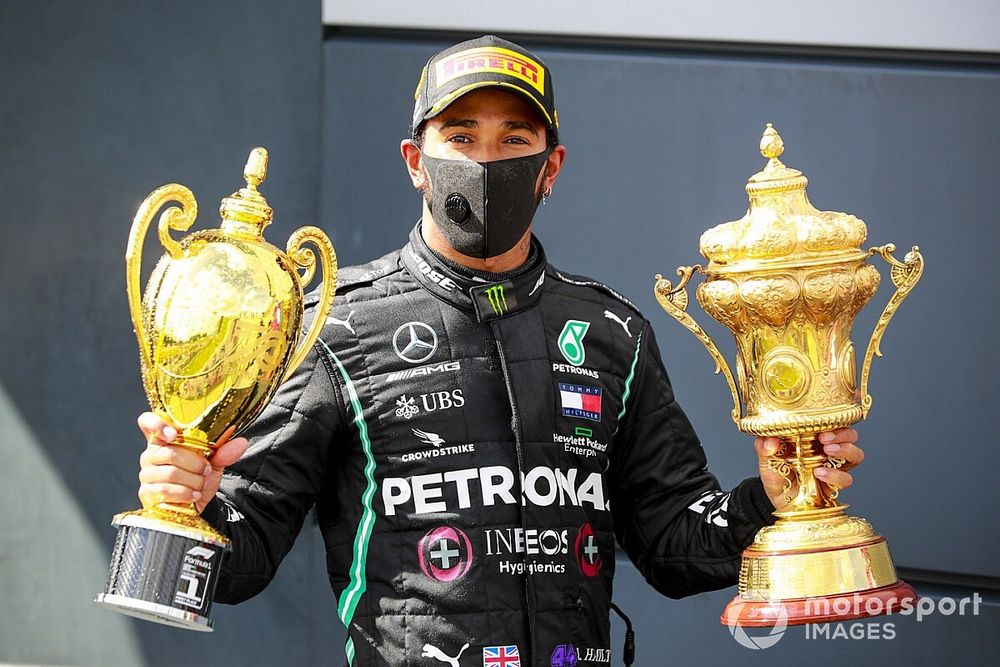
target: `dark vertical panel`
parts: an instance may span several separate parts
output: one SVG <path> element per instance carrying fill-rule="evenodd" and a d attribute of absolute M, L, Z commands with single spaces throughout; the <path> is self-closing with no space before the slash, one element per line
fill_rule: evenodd
<path fill-rule="evenodd" d="M 87 3 L 7 1 L 0 4 L 0 193 L 3 213 L 0 270 L 0 382 L 49 461 L 110 553 L 112 513 L 137 506 L 137 459 L 142 447 L 134 416 L 146 406 L 139 382 L 136 350 L 125 300 L 123 255 L 131 218 L 140 200 L 155 187 L 174 180 L 194 189 L 202 211 L 197 227 L 216 226 L 218 201 L 241 185 L 242 165 L 251 147 L 263 144 L 271 151 L 271 175 L 262 188 L 277 214 L 267 238 L 281 247 L 294 227 L 317 222 L 320 121 L 321 33 L 319 0 L 289 2 L 229 1 L 180 3 L 125 0 Z M 311 664 L 343 651 L 315 531 L 308 532 L 267 594 L 239 608 L 216 607 L 217 632 L 207 637 L 133 621 L 148 664 Z M 0 661 L 77 664 L 86 659 L 67 641 L 76 623 L 87 627 L 92 615 L 109 613 L 82 599 L 61 599 L 56 584 L 46 583 L 29 599 L 10 599 L 4 587 L 5 616 L 25 624 L 24 637 L 0 647 Z M 52 489 L 32 488 L 30 479 L 3 479 L 4 510 L 50 502 Z M 73 544 L 59 544 L 64 560 L 80 557 Z M 6 571 L 25 554 L 4 553 Z M 73 611 L 46 617 L 42 611 L 61 605 Z M 60 574 L 50 571 L 38 581 L 58 583 Z M 95 577 L 88 587 L 98 593 L 104 580 Z M 44 535 L 46 525 L 21 527 Z"/>

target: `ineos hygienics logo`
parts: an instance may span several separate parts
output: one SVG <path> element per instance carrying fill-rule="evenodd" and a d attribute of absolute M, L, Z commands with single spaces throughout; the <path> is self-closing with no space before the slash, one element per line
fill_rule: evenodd
<path fill-rule="evenodd" d="M 393 347 L 398 357 L 410 363 L 422 363 L 433 355 L 437 347 L 437 334 L 429 325 L 419 321 L 412 321 L 400 326 L 395 332 L 393 338 Z"/>
<path fill-rule="evenodd" d="M 739 621 L 744 604 L 737 599 L 726 610 L 725 621 L 733 638 L 743 647 L 754 650 L 770 648 L 780 640 L 786 631 L 788 618 L 787 610 L 783 606 L 779 606 L 778 615 L 772 627 L 752 628 L 756 632 L 756 636 L 750 636 L 744 627 Z"/>

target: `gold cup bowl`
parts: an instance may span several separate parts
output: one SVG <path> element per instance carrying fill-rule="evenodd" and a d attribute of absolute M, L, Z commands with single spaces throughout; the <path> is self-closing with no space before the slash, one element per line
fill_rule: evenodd
<path fill-rule="evenodd" d="M 327 236 L 316 227 L 302 227 L 291 235 L 285 253 L 263 240 L 263 229 L 272 221 L 272 210 L 257 189 L 266 176 L 268 155 L 262 147 L 253 149 L 244 171 L 246 186 L 221 202 L 221 228 L 196 232 L 176 242 L 169 232 L 187 230 L 197 217 L 197 204 L 190 190 L 178 184 L 165 185 L 149 195 L 139 208 L 131 229 L 126 255 L 129 305 L 139 349 L 143 384 L 151 409 L 178 430 L 177 443 L 210 457 L 216 446 L 253 422 L 279 386 L 302 362 L 319 335 L 334 298 L 337 269 L 335 253 Z M 193 505 L 160 503 L 114 516 L 113 524 L 119 527 L 106 588 L 96 602 L 133 616 L 190 629 L 211 630 L 210 610 L 218 571 L 230 541 L 201 518 Z M 154 215 L 171 202 L 159 217 L 158 236 L 166 251 L 153 271 L 141 301 L 139 289 L 143 240 Z M 304 286 L 311 282 L 318 262 L 323 276 L 316 316 L 303 338 Z M 317 251 L 302 247 L 308 241 Z"/>
<path fill-rule="evenodd" d="M 699 248 L 709 264 L 678 268 L 677 286 L 657 274 L 654 292 L 663 309 L 701 340 L 728 381 L 733 400 L 732 419 L 741 431 L 755 436 L 778 436 L 783 444 L 767 465 L 785 478 L 785 506 L 776 511 L 777 524 L 761 529 L 743 556 L 737 596 L 721 618 L 728 625 L 766 626 L 781 622 L 792 624 L 893 612 L 915 593 L 898 579 L 886 543 L 864 519 L 847 516 L 836 489 L 819 481 L 813 473 L 818 466 L 840 467 L 845 461 L 824 456 L 817 433 L 848 426 L 866 418 L 873 401 L 868 392 L 869 369 L 891 317 L 922 274 L 923 260 L 916 245 L 901 263 L 892 256 L 893 244 L 862 250 L 867 234 L 865 223 L 851 214 L 816 210 L 806 197 L 806 176 L 780 162 L 784 142 L 769 123 L 759 146 L 768 164 L 748 181 L 749 208 L 743 219 L 718 225 L 702 234 Z M 881 275 L 867 260 L 877 254 L 889 262 L 895 291 L 876 325 L 862 362 L 860 387 L 851 332 L 854 318 L 876 293 Z M 733 332 L 737 351 L 736 378 L 713 341 L 688 313 L 687 285 L 696 272 L 706 276 L 695 292 L 702 309 Z M 840 604 L 846 595 L 852 598 L 849 610 Z"/>

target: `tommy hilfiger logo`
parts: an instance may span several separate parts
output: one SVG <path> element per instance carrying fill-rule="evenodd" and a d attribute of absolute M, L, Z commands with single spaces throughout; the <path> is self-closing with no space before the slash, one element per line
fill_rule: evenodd
<path fill-rule="evenodd" d="M 561 409 L 563 416 L 582 418 L 600 422 L 601 418 L 603 391 L 601 387 L 586 385 L 563 383 L 559 383 Z"/>

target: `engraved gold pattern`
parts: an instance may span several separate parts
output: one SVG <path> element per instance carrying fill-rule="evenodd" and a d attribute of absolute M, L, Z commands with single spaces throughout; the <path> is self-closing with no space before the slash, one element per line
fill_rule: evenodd
<path fill-rule="evenodd" d="M 740 430 L 752 435 L 780 437 L 783 446 L 766 461 L 765 468 L 784 477 L 785 506 L 776 512 L 778 523 L 761 530 L 745 554 L 739 582 L 740 596 L 749 599 L 779 600 L 858 591 L 892 584 L 897 580 L 886 545 L 865 520 L 845 515 L 846 506 L 836 502 L 840 490 L 816 478 L 817 467 L 840 468 L 846 461 L 825 456 L 816 434 L 848 426 L 866 418 L 872 401 L 867 391 L 870 367 L 888 323 L 922 274 L 924 260 L 915 246 L 902 263 L 892 256 L 893 244 L 862 250 L 868 231 L 863 221 L 848 213 L 815 210 L 806 193 L 807 177 L 780 161 L 785 143 L 769 123 L 759 145 L 767 164 L 745 184 L 750 206 L 742 219 L 713 227 L 702 235 L 700 249 L 709 264 L 679 268 L 677 287 L 657 274 L 653 291 L 664 310 L 699 339 L 726 377 L 734 400 L 733 418 Z M 876 254 L 888 261 L 895 290 L 875 327 L 862 364 L 859 391 L 851 332 L 855 316 L 871 300 L 881 280 L 878 271 L 866 259 Z M 696 272 L 706 277 L 695 292 L 702 309 L 733 332 L 737 348 L 735 378 L 715 343 L 687 312 L 687 286 Z"/>
<path fill-rule="evenodd" d="M 318 336 L 334 298 L 337 268 L 336 256 L 326 234 L 314 227 L 303 227 L 292 234 L 285 254 L 264 240 L 263 229 L 272 221 L 272 210 L 257 188 L 266 179 L 268 156 L 264 148 L 254 148 L 244 170 L 246 186 L 221 201 L 221 227 L 193 233 L 177 242 L 169 232 L 188 230 L 197 216 L 197 204 L 190 190 L 176 183 L 158 188 L 142 203 L 133 221 L 126 252 L 126 281 L 131 315 L 139 349 L 143 384 L 152 410 L 178 429 L 177 443 L 209 456 L 220 439 L 230 437 L 248 425 L 259 413 L 280 384 L 302 362 Z M 158 223 L 159 239 L 166 251 L 152 272 L 144 297 L 139 296 L 143 242 L 152 217 L 165 206 Z M 140 512 L 142 517 L 176 523 L 184 516 L 195 532 L 215 533 L 196 516 L 193 506 L 164 503 Z M 322 267 L 323 281 L 315 318 L 309 332 L 302 337 L 303 286 L 312 280 L 317 264 Z M 317 251 L 302 246 L 310 242 Z M 295 268 L 306 271 L 301 277 Z"/>

